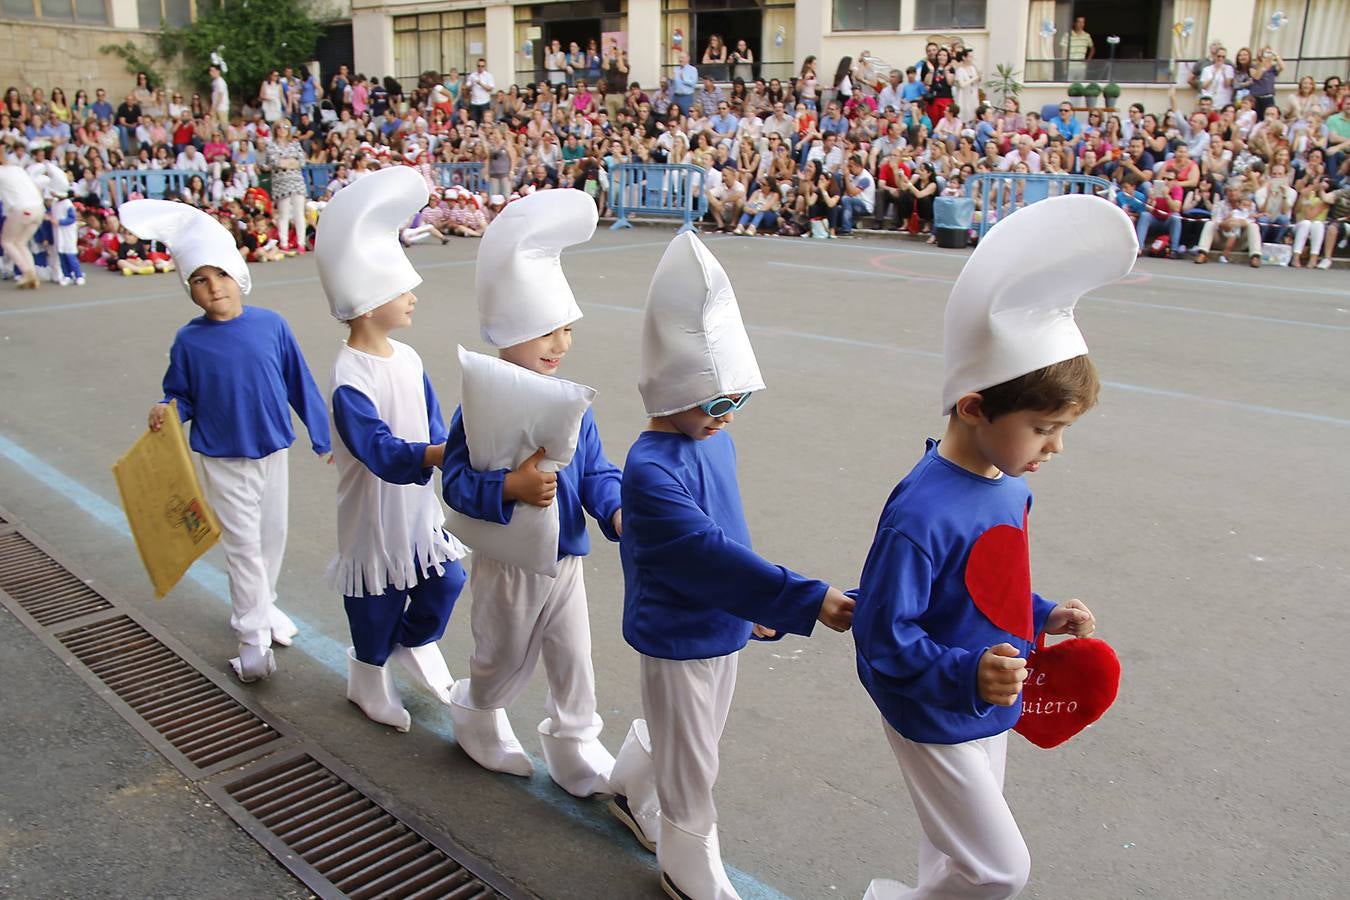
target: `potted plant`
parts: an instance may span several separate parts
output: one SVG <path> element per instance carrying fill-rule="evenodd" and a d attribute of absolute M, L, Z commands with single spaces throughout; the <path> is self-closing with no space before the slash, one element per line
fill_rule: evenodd
<path fill-rule="evenodd" d="M 1017 80 L 1019 74 L 1010 63 L 1001 63 L 996 65 L 995 76 L 985 81 L 985 87 L 991 92 L 998 92 L 1002 97 L 1002 109 L 1006 111 L 1009 99 L 1018 99 L 1025 85 Z"/>
<path fill-rule="evenodd" d="M 1106 106 L 1115 108 L 1117 99 L 1121 96 L 1121 88 L 1117 82 L 1109 81 L 1102 89 L 1102 95 L 1106 101 Z"/>
<path fill-rule="evenodd" d="M 1088 107 L 1095 107 L 1102 92 L 1101 86 L 1096 82 L 1090 82 L 1084 86 L 1083 93 Z"/>
<path fill-rule="evenodd" d="M 1075 81 L 1067 88 L 1067 94 L 1071 99 L 1070 106 L 1079 105 L 1073 101 L 1073 98 L 1080 98 L 1084 96 L 1085 86 L 1080 82 Z"/>

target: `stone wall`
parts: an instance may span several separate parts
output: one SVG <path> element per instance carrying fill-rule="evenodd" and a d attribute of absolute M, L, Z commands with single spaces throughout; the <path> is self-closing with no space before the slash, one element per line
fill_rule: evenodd
<path fill-rule="evenodd" d="M 92 98 L 96 87 L 106 87 L 110 101 L 116 106 L 134 86 L 134 77 L 127 72 L 124 60 L 117 55 L 101 53 L 99 47 L 109 44 L 122 44 L 129 41 L 148 48 L 155 35 L 122 29 L 68 25 L 48 25 L 0 21 L 0 94 L 11 86 L 17 87 L 26 97 L 33 87 L 41 87 L 48 95 L 52 87 L 60 86 L 72 102 L 78 89 L 84 88 Z"/>

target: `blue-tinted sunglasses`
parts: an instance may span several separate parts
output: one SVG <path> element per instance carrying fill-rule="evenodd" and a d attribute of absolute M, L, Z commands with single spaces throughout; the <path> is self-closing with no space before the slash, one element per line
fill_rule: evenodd
<path fill-rule="evenodd" d="M 719 418 L 742 408 L 752 396 L 752 391 L 741 394 L 739 401 L 726 396 L 719 397 L 699 405 L 700 409 L 708 416 L 714 418 Z"/>

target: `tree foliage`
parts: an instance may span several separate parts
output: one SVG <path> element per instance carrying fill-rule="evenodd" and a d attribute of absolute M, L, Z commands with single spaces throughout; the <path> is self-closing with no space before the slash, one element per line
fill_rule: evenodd
<path fill-rule="evenodd" d="M 167 55 L 182 53 L 191 78 L 205 88 L 209 82 L 207 70 L 212 61 L 212 53 L 216 51 L 228 66 L 223 75 L 233 97 L 244 100 L 254 98 L 261 83 L 273 69 L 298 66 L 312 59 L 316 43 L 324 29 L 324 24 L 314 17 L 304 0 L 225 0 L 219 6 L 198 2 L 200 14 L 195 22 L 181 29 L 165 30 L 163 40 Z"/>

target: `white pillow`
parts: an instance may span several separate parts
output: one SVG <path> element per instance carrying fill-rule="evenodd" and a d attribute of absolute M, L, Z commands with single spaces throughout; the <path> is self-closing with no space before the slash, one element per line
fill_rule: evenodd
<path fill-rule="evenodd" d="M 471 466 L 478 471 L 516 468 L 543 446 L 546 451 L 539 470 L 555 472 L 569 465 L 577 447 L 581 422 L 596 393 L 593 388 L 537 373 L 490 356 L 465 350 L 462 346 L 457 349 L 462 372 L 461 408 Z M 447 521 L 448 530 L 477 553 L 538 574 L 557 576 L 558 570 L 559 519 L 556 501 L 546 509 L 517 501 L 508 524 L 502 525 L 467 516 L 451 508 Z"/>

